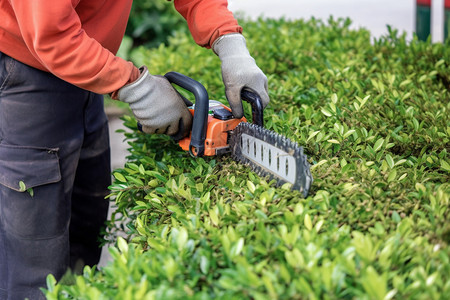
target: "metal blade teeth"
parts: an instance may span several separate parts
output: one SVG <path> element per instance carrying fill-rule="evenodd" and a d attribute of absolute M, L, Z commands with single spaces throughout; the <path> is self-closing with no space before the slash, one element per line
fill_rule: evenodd
<path fill-rule="evenodd" d="M 243 153 L 241 142 L 241 138 L 245 135 L 253 137 L 286 153 L 295 159 L 289 163 L 295 164 L 295 177 L 289 182 L 293 184 L 293 189 L 299 190 L 306 198 L 313 180 L 310 171 L 310 167 L 302 148 L 295 142 L 279 134 L 256 125 L 250 123 L 242 122 L 234 129 L 230 143 L 232 154 L 234 159 L 248 165 L 259 175 L 264 177 L 268 176 L 273 179 L 277 179 L 277 184 L 281 185 L 289 181 L 284 177 L 279 175 L 269 166 L 261 166 L 261 161 L 249 159 L 247 153 Z M 286 166 L 286 177 L 288 173 L 291 166 Z M 287 165 L 287 160 L 284 161 Z"/>

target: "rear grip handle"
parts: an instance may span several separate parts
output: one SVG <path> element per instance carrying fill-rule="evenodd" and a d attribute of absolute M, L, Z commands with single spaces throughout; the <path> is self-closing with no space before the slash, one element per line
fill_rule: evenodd
<path fill-rule="evenodd" d="M 169 72 L 164 75 L 170 83 L 172 83 L 192 93 L 195 98 L 195 107 L 192 127 L 191 140 L 189 148 L 190 154 L 194 156 L 203 156 L 204 154 L 208 115 L 209 105 L 209 97 L 207 91 L 201 83 L 185 75 L 177 72 Z"/>

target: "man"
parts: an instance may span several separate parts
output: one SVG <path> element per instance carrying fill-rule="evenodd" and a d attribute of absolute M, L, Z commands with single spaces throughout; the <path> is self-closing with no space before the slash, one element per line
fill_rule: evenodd
<path fill-rule="evenodd" d="M 139 69 L 131 63 L 115 56 L 124 33 L 133 0 L 42 0 L 36 1 L 0 0 L 0 299 L 38 299 L 43 297 L 38 288 L 45 286 L 46 276 L 51 272 L 58 279 L 71 267 L 80 262 L 94 266 L 99 260 L 100 250 L 97 240 L 107 214 L 108 202 L 104 200 L 110 180 L 110 164 L 107 122 L 103 109 L 102 94 L 111 93 L 115 99 L 127 102 L 146 133 L 164 133 L 177 138 L 187 135 L 191 125 L 191 117 L 183 101 L 164 77 L 151 75 L 145 65 Z M 240 118 L 243 114 L 239 91 L 245 86 L 260 94 L 265 106 L 269 101 L 266 78 L 248 52 L 240 27 L 228 9 L 226 0 L 174 0 L 175 7 L 186 19 L 194 40 L 201 46 L 213 49 L 222 61 L 222 74 L 228 100 L 235 116 Z"/>

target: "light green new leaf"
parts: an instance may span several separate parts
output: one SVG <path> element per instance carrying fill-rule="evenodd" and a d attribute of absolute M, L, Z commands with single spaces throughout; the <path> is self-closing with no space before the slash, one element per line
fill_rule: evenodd
<path fill-rule="evenodd" d="M 209 259 L 205 256 L 201 256 L 200 261 L 200 269 L 203 274 L 207 274 L 209 269 Z"/>
<path fill-rule="evenodd" d="M 20 191 L 21 192 L 27 191 L 25 190 L 27 189 L 25 183 L 23 181 L 19 181 L 19 185 Z"/>
<path fill-rule="evenodd" d="M 386 279 L 382 276 L 380 276 L 372 266 L 368 266 L 364 273 L 363 277 L 361 278 L 362 284 L 370 299 L 383 300 L 387 293 L 387 284 Z"/>
<path fill-rule="evenodd" d="M 373 150 L 376 152 L 380 150 L 384 142 L 384 140 L 385 139 L 381 138 L 377 140 L 374 145 Z"/>
<path fill-rule="evenodd" d="M 306 214 L 304 218 L 304 223 L 306 227 L 308 230 L 312 230 L 312 226 L 313 228 L 311 218 L 309 214 Z"/>
<path fill-rule="evenodd" d="M 322 108 L 321 111 L 325 116 L 330 117 L 332 116 L 332 113 L 327 110 L 328 109 Z"/>
<path fill-rule="evenodd" d="M 113 175 L 115 178 L 117 180 L 121 182 L 127 182 L 126 178 L 120 173 L 116 172 L 114 172 Z"/>
<path fill-rule="evenodd" d="M 448 172 L 450 172 L 450 164 L 446 161 L 442 159 L 440 160 L 441 168 L 444 170 Z"/>
<path fill-rule="evenodd" d="M 385 159 L 387 163 L 391 169 L 393 168 L 395 164 L 393 159 L 391 155 L 389 154 L 387 154 Z"/>

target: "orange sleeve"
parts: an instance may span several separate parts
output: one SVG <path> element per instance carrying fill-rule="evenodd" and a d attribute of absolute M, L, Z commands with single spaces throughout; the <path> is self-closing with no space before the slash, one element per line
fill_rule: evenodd
<path fill-rule="evenodd" d="M 80 19 L 72 5 L 72 0 L 41 0 L 35 1 L 9 0 L 16 16 L 21 34 L 30 52 L 45 68 L 58 77 L 81 88 L 101 94 L 109 93 L 118 89 L 128 82 L 132 74 L 136 74 L 136 67 L 131 63 L 117 57 L 95 40 L 89 37 L 83 29 Z"/>
<path fill-rule="evenodd" d="M 222 35 L 230 33 L 242 32 L 242 28 L 238 24 L 232 13 L 228 9 L 228 4 L 227 0 L 174 0 L 175 8 L 187 21 L 191 33 L 196 43 L 203 47 L 210 48 L 215 40 Z"/>

